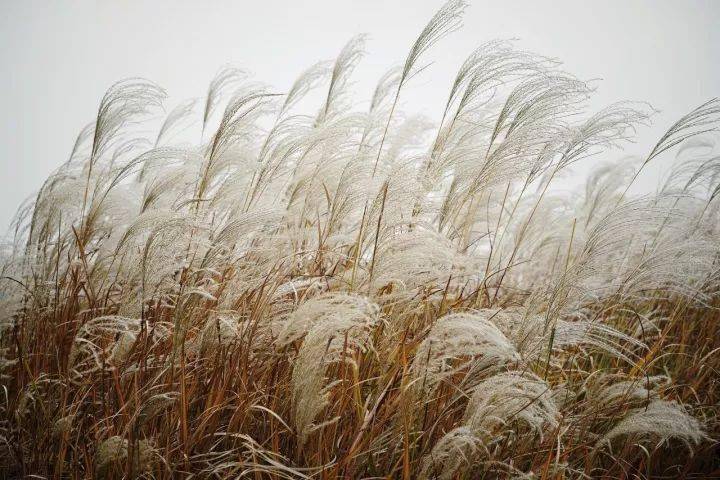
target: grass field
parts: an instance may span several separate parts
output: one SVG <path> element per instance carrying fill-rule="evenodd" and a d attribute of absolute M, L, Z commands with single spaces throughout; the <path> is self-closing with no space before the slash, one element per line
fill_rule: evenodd
<path fill-rule="evenodd" d="M 403 63 L 380 79 L 369 103 L 360 108 L 351 96 L 351 74 L 363 55 L 363 36 L 352 38 L 335 60 L 310 66 L 287 92 L 278 92 L 230 66 L 221 70 L 202 99 L 163 110 L 165 91 L 149 81 L 129 78 L 112 86 L 101 101 L 96 119 L 80 133 L 70 156 L 18 212 L 0 259 L 0 374 L 0 476 L 7 478 L 438 478 L 720 478 L 720 312 L 720 156 L 715 145 L 720 118 L 720 100 L 692 107 L 639 159 L 624 158 L 623 149 L 638 127 L 653 120 L 651 107 L 624 101 L 589 112 L 592 86 L 564 71 L 558 62 L 498 40 L 472 50 L 449 89 L 443 116 L 435 125 L 407 110 L 402 94 L 443 46 L 437 42 L 460 26 L 464 3 L 453 0 L 442 8 L 419 35 Z M 655 193 L 639 196 L 628 193 L 639 174 L 660 156 L 675 156 L 674 164 Z M 570 168 L 591 172 L 575 190 L 553 188 Z"/>

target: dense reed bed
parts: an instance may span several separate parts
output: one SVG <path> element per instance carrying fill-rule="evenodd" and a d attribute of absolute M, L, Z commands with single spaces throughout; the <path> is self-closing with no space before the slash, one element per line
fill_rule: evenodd
<path fill-rule="evenodd" d="M 439 11 L 414 42 L 404 63 L 381 78 L 366 108 L 358 109 L 350 94 L 351 73 L 363 56 L 363 36 L 352 39 L 334 61 L 315 64 L 281 95 L 233 67 L 220 71 L 202 100 L 182 103 L 160 119 L 165 93 L 147 80 L 131 79 L 113 85 L 101 101 L 96 120 L 81 132 L 68 159 L 19 212 L 1 255 L 1 328 L 0 474 L 9 478 L 314 478 L 706 478 L 718 474 L 720 330 L 719 299 L 720 161 L 715 144 L 720 102 L 714 99 L 689 111 L 640 159 L 623 158 L 622 148 L 654 112 L 644 104 L 618 103 L 596 112 L 587 111 L 593 87 L 562 70 L 559 63 L 500 40 L 481 45 L 460 66 L 438 125 L 400 110 L 407 86 L 428 65 L 436 42 L 459 26 L 464 4 L 453 0 Z M 647 163 L 669 154 L 677 160 L 655 194 L 634 197 L 627 192 Z M 591 170 L 585 185 L 570 193 L 553 187 L 569 167 Z"/>

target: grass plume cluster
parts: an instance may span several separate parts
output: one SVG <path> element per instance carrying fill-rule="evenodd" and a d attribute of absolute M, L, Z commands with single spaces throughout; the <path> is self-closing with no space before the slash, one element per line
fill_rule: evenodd
<path fill-rule="evenodd" d="M 354 37 L 333 61 L 314 64 L 282 95 L 233 68 L 222 69 L 201 101 L 183 102 L 155 124 L 166 93 L 145 79 L 115 83 L 101 100 L 96 120 L 81 132 L 69 158 L 18 213 L 1 257 L 0 472 L 4 477 L 61 478 L 465 478 L 701 478 L 718 474 L 720 327 L 718 294 L 720 266 L 720 158 L 714 145 L 720 118 L 720 100 L 710 100 L 679 119 L 642 159 L 612 160 L 653 113 L 645 105 L 622 102 L 588 113 L 593 87 L 563 71 L 556 61 L 496 40 L 481 46 L 459 67 L 438 125 L 403 111 L 402 97 L 409 83 L 426 68 L 430 48 L 460 25 L 464 3 L 452 0 L 435 15 L 413 44 L 404 63 L 381 78 L 366 109 L 356 109 L 350 95 L 351 75 L 363 55 L 364 36 Z M 659 156 L 675 154 L 676 163 L 654 195 L 631 196 L 628 190 L 644 167 Z M 569 168 L 581 161 L 591 171 L 584 186 L 568 193 L 553 187 Z"/>

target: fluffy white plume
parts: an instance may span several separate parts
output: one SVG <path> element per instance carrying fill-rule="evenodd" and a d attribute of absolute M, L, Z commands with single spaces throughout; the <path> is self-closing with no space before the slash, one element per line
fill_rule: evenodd
<path fill-rule="evenodd" d="M 449 314 L 438 319 L 416 352 L 411 368 L 422 397 L 430 396 L 440 382 L 451 377 L 456 373 L 467 369 L 463 386 L 470 387 L 485 375 L 493 373 L 504 366 L 519 361 L 520 357 L 512 344 L 493 323 L 481 315 L 470 313 Z"/>

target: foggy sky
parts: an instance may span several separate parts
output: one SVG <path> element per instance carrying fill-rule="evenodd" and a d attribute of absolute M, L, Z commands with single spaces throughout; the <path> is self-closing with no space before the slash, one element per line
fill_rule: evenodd
<path fill-rule="evenodd" d="M 204 96 L 208 83 L 221 66 L 231 64 L 251 70 L 257 79 L 284 91 L 303 69 L 319 60 L 334 58 L 347 40 L 356 33 L 368 33 L 367 54 L 355 70 L 353 90 L 359 100 L 367 100 L 377 79 L 391 66 L 402 62 L 414 39 L 442 2 L 409 0 L 315 1 L 187 1 L 57 2 L 0 0 L 0 118 L 0 231 L 4 231 L 20 202 L 37 190 L 49 173 L 66 160 L 78 131 L 93 118 L 105 89 L 120 78 L 145 77 L 168 89 L 168 109 L 184 98 Z M 602 78 L 591 106 L 598 108 L 619 100 L 644 100 L 662 112 L 653 117 L 653 126 L 639 131 L 638 143 L 627 148 L 628 153 L 645 154 L 666 128 L 688 110 L 720 93 L 720 1 L 501 1 L 472 1 L 465 16 L 463 29 L 440 42 L 423 59 L 435 63 L 403 93 L 404 108 L 437 118 L 457 68 L 476 45 L 495 38 L 517 38 L 519 47 L 562 60 L 567 71 L 585 80 Z M 639 189 L 652 189 L 671 159 L 665 158 L 650 167 L 638 185 Z"/>

